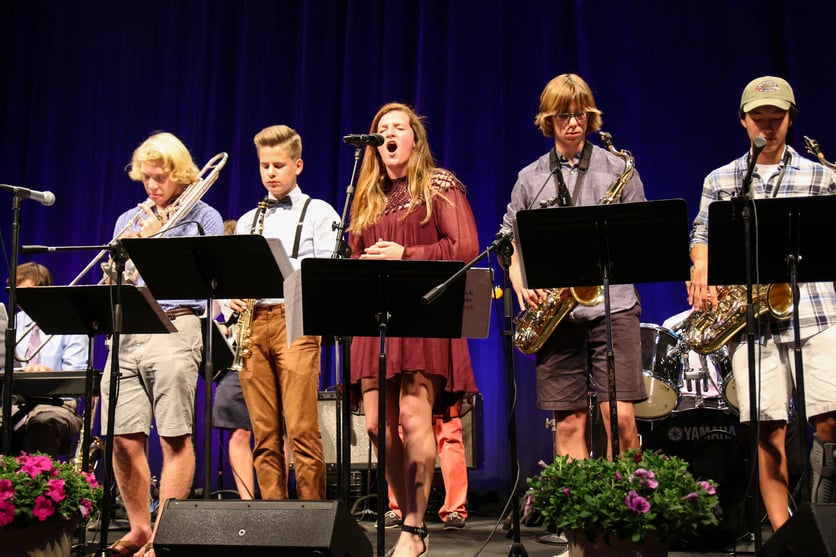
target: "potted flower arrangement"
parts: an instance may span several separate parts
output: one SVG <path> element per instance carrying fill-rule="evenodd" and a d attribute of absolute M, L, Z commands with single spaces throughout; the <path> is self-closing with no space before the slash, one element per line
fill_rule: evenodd
<path fill-rule="evenodd" d="M 601 554 L 609 547 L 632 548 L 611 553 L 622 555 L 666 555 L 668 543 L 696 533 L 704 526 L 717 525 L 718 499 L 714 482 L 696 480 L 687 469 L 687 463 L 679 458 L 662 454 L 628 450 L 613 461 L 605 459 L 576 460 L 566 457 L 557 457 L 553 464 L 546 466 L 538 476 L 527 479 L 533 507 L 542 514 L 546 525 L 552 525 L 565 533 L 570 544 L 570 555 L 584 555 L 585 546 L 596 545 L 587 554 Z"/>
<path fill-rule="evenodd" d="M 22 555 L 41 554 L 69 554 L 72 531 L 79 521 L 86 520 L 98 510 L 104 492 L 93 474 L 76 470 L 70 463 L 54 461 L 51 457 L 40 453 L 30 455 L 22 452 L 19 456 L 0 455 L 0 542 L 4 547 L 4 555 L 14 555 L 18 549 Z M 35 553 L 32 548 L 24 546 L 34 543 Z"/>

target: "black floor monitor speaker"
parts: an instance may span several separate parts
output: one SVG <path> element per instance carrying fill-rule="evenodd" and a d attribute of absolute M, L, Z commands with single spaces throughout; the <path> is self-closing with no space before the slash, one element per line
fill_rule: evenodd
<path fill-rule="evenodd" d="M 787 522 L 764 543 L 757 555 L 763 557 L 836 557 L 836 508 L 836 504 L 815 504 L 805 503 L 798 510 Z"/>
<path fill-rule="evenodd" d="M 172 499 L 166 502 L 154 541 L 157 556 L 188 557 L 216 557 L 242 554 L 251 557 L 281 556 L 294 557 L 370 557 L 373 553 L 371 543 L 341 501 L 252 500 L 180 500 Z"/>

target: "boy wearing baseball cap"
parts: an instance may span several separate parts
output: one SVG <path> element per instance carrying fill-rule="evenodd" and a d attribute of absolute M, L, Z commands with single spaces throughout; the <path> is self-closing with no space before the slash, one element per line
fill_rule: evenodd
<path fill-rule="evenodd" d="M 751 81 L 743 90 L 739 110 L 739 119 L 749 138 L 750 148 L 744 155 L 710 173 L 704 181 L 699 213 L 694 221 L 691 236 L 691 258 L 693 262 L 693 276 L 688 289 L 689 301 L 696 310 L 706 309 L 716 303 L 716 288 L 708 285 L 708 206 L 714 200 L 726 200 L 744 195 L 743 182 L 751 157 L 759 151 L 748 192 L 753 199 L 830 195 L 836 192 L 836 175 L 824 166 L 803 157 L 786 142 L 786 136 L 797 115 L 795 96 L 789 83 L 780 77 L 762 76 Z M 780 321 L 768 314 L 759 318 L 756 340 L 758 345 L 756 404 L 759 427 L 758 453 L 761 495 L 773 529 L 777 531 L 789 518 L 789 479 L 785 443 L 790 404 L 795 382 L 793 367 L 795 338 L 791 320 Z M 831 367 L 836 355 L 836 296 L 832 282 L 800 283 L 798 305 L 807 415 L 816 432 L 810 459 L 813 470 L 812 497 L 813 502 L 834 502 L 834 483 L 836 479 L 836 382 L 832 377 Z M 729 343 L 740 409 L 740 421 L 750 422 L 749 363 L 745 334 Z"/>

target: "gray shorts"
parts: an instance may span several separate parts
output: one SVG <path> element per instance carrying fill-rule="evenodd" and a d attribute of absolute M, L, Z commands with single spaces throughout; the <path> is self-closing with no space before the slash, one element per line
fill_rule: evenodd
<path fill-rule="evenodd" d="M 588 370 L 591 369 L 596 396 L 599 402 L 608 402 L 609 396 L 606 350 L 607 346 L 606 320 L 602 317 L 587 321 L 566 320 L 560 324 L 536 356 L 536 373 L 537 407 L 544 410 L 572 411 L 586 407 L 588 391 Z M 616 397 L 618 401 L 637 402 L 647 398 L 642 372 L 642 363 L 640 329 L 640 306 L 637 304 L 630 309 L 612 314 L 612 331 L 616 381 Z"/>
<path fill-rule="evenodd" d="M 219 428 L 252 430 L 252 426 L 240 383 L 238 371 L 228 370 L 216 386 L 213 408 L 213 426 Z"/>
<path fill-rule="evenodd" d="M 120 339 L 119 361 L 121 376 L 118 387 L 117 402 L 115 410 L 114 433 L 120 435 L 139 433 L 150 434 L 152 420 L 156 421 L 157 433 L 163 437 L 176 437 L 192 433 L 195 410 L 194 406 L 199 364 L 202 358 L 202 344 L 201 321 L 196 315 L 178 316 L 173 322 L 178 332 L 167 334 L 150 334 L 122 335 Z M 107 431 L 108 402 L 112 353 L 108 355 L 101 384 L 102 402 L 102 431 Z"/>

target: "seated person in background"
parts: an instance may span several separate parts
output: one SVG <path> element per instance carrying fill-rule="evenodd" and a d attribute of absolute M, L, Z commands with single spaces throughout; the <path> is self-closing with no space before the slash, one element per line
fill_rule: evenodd
<path fill-rule="evenodd" d="M 12 410 L 14 425 L 13 448 L 17 451 L 23 450 L 29 453 L 40 451 L 52 456 L 67 455 L 71 452 L 73 439 L 81 430 L 82 420 L 77 411 L 77 402 L 74 398 L 55 399 L 54 404 L 23 403 Z M 17 332 L 16 373 L 31 372 L 86 370 L 88 363 L 88 338 L 83 335 L 55 335 L 50 338 L 36 326 L 29 331 L 34 321 L 22 310 L 16 314 L 16 326 Z M 17 287 L 52 286 L 52 275 L 46 267 L 34 262 L 20 264 L 17 273 Z"/>

